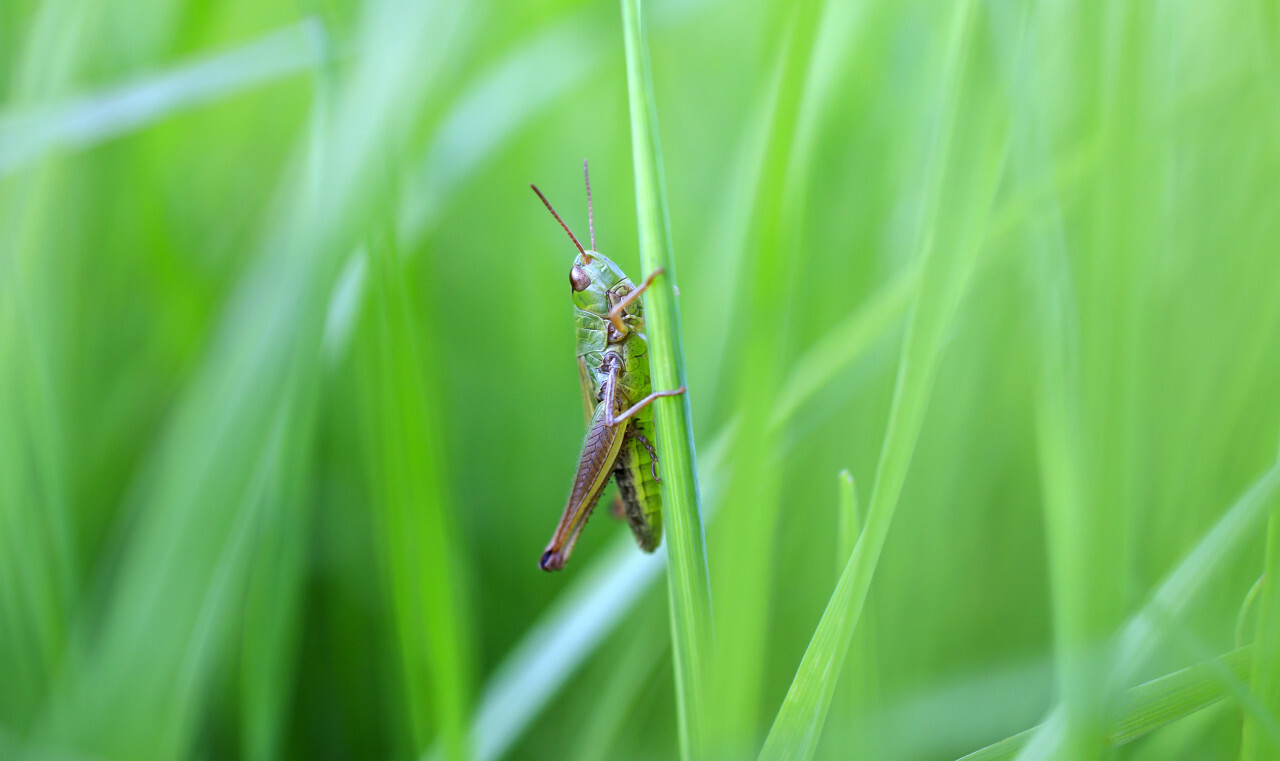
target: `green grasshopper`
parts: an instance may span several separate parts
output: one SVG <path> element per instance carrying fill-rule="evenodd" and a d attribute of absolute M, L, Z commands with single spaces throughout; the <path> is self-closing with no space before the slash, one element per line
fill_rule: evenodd
<path fill-rule="evenodd" d="M 596 251 L 589 174 L 584 160 L 591 249 L 587 251 L 534 184 L 530 186 L 580 250 L 568 275 L 574 299 L 578 363 L 587 429 L 569 499 L 552 538 L 538 563 L 545 572 L 562 569 L 611 475 L 616 478 L 621 506 L 614 511 L 624 514 L 641 549 L 651 553 L 662 541 L 662 509 L 651 403 L 658 398 L 683 394 L 686 388 L 651 393 L 649 361 L 640 296 L 663 270 L 654 270 L 638 289 L 615 263 Z"/>

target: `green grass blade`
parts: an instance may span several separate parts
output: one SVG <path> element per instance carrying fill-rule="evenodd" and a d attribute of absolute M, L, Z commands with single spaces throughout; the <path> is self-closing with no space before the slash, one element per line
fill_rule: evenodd
<path fill-rule="evenodd" d="M 67 271 L 74 271 L 74 257 L 58 249 L 59 234 L 65 227 L 67 178 L 63 167 L 48 161 L 31 173 L 0 183 L 0 364 L 0 416 L 6 424 L 0 438 L 0 662 L 0 672 L 11 675 L 0 697 L 0 719 L 23 734 L 39 716 L 40 706 L 58 673 L 66 666 L 73 608 L 82 598 L 81 562 L 75 550 L 76 528 L 71 486 L 76 449 L 67 414 L 71 383 L 67 350 L 62 338 L 68 322 L 66 304 L 62 302 Z M 46 3 L 37 8 L 4 57 L 8 82 L 4 97 L 12 103 L 29 103 L 67 91 L 93 46 L 82 39 L 87 9 L 68 3 Z M 16 136 L 0 134 L 0 153 Z"/>
<path fill-rule="evenodd" d="M 782 707 L 760 755 L 760 759 L 807 759 L 812 757 L 835 689 L 850 641 L 853 628 L 861 611 L 849 605 L 854 591 L 853 578 L 846 566 L 811 642 Z M 840 497 L 841 537 L 845 538 L 862 528 L 858 515 L 856 493 L 851 475 L 845 470 L 840 475 Z M 848 555 L 852 557 L 857 546 L 855 542 Z"/>
<path fill-rule="evenodd" d="M 1140 610 L 1127 621 L 1119 636 L 1114 682 L 1122 683 L 1131 679 L 1133 674 L 1160 645 L 1164 636 L 1162 622 L 1177 619 L 1209 582 L 1249 539 L 1268 515 L 1273 515 L 1276 505 L 1275 495 L 1280 489 L 1280 460 L 1273 467 L 1261 475 L 1222 516 L 1177 566 L 1171 570 Z"/>
<path fill-rule="evenodd" d="M 270 33 L 245 45 L 173 68 L 147 78 L 90 95 L 80 96 L 15 112 L 0 113 L 0 178 L 30 166 L 54 150 L 85 148 L 146 127 L 183 110 L 214 101 L 303 72 L 318 65 L 323 57 L 317 39 L 325 33 L 318 20 L 308 20 Z"/>
<path fill-rule="evenodd" d="M 244 623 L 240 645 L 240 675 L 242 743 L 244 757 L 250 761 L 265 761 L 280 757 L 290 698 L 287 688 L 296 673 L 295 663 L 302 618 L 302 603 L 305 588 L 310 497 L 306 480 L 311 452 L 307 445 L 291 446 L 282 459 L 265 496 L 266 503 L 280 505 L 278 510 L 263 510 L 266 515 L 259 528 L 259 552 L 251 561 L 244 603 Z M 304 380 L 289 403 L 295 439 L 309 443 L 314 431 L 317 382 Z"/>
<path fill-rule="evenodd" d="M 926 201 L 917 240 L 923 269 L 904 342 L 895 390 L 867 514 L 867 522 L 805 654 L 762 750 L 761 758 L 811 758 L 816 749 L 834 689 L 894 515 L 916 443 L 942 352 L 942 342 L 960 300 L 964 277 L 979 246 L 1003 160 L 1003 150 L 998 142 L 990 144 L 991 153 L 978 155 L 976 172 L 966 173 L 971 205 L 943 216 L 942 191 L 949 178 L 951 138 L 959 122 L 959 104 L 974 12 L 972 3 L 963 3 L 953 12 L 939 112 L 928 177 L 925 182 Z M 1002 141 L 1001 130 L 990 124 L 969 124 L 968 129 L 981 129 L 989 140 Z"/>
<path fill-rule="evenodd" d="M 1275 494 L 1280 488 L 1280 463 L 1277 463 L 1254 482 L 1175 568 L 1171 570 L 1139 611 L 1129 618 L 1118 636 L 1110 681 L 1113 685 L 1127 682 L 1164 640 L 1168 631 L 1163 622 L 1177 619 L 1197 595 L 1235 554 L 1257 526 L 1273 510 Z M 1022 745 L 1022 756 L 1043 759 L 1054 757 L 1064 738 L 1062 710 L 1060 706 L 1053 709 L 1045 722 L 1032 730 L 1033 740 Z"/>
<path fill-rule="evenodd" d="M 368 8 L 360 36 L 376 42 L 345 78 L 334 108 L 335 122 L 320 151 L 327 159 L 322 179 L 309 185 L 294 175 L 284 186 L 281 213 L 271 216 L 259 250 L 221 316 L 209 345 L 157 443 L 155 478 L 147 481 L 137 514 L 128 517 L 119 572 L 112 577 L 100 626 L 86 622 L 84 655 L 54 692 L 34 739 L 68 751 L 137 759 L 184 756 L 197 731 L 212 678 L 240 619 L 243 586 L 259 543 L 258 521 L 279 508 L 268 496 L 280 468 L 304 442 L 288 416 L 289 398 L 305 379 L 317 377 L 323 309 L 343 260 L 369 219 L 370 187 L 429 89 L 441 55 L 451 49 L 449 16 L 433 4 L 389 3 Z M 406 87 L 398 74 L 411 68 L 420 74 Z"/>
<path fill-rule="evenodd" d="M 593 36 L 592 22 L 598 9 L 590 8 L 538 31 L 478 77 L 454 100 L 421 156 L 411 164 L 397 218 L 399 243 L 415 242 L 435 226 L 448 199 L 452 198 L 462 181 L 479 170 L 504 145 L 515 137 L 528 121 L 550 109 L 592 76 L 605 59 L 607 47 L 604 40 Z"/>
<path fill-rule="evenodd" d="M 917 283 L 913 269 L 911 274 L 899 276 L 873 294 L 855 310 L 839 322 L 797 360 L 794 368 L 782 385 L 770 420 L 772 428 L 779 429 L 805 403 L 815 397 L 820 389 L 830 384 L 840 370 L 850 365 L 853 359 L 861 355 L 878 339 L 889 333 L 905 319 Z"/>
<path fill-rule="evenodd" d="M 414 748 L 426 748 L 433 730 L 439 731 L 447 759 L 467 758 L 466 723 L 469 699 L 469 618 L 458 596 L 467 586 L 460 545 L 444 481 L 444 452 L 437 436 L 442 419 L 430 377 L 425 377 L 424 357 L 439 355 L 432 320 L 415 303 L 389 230 L 369 244 L 373 272 L 368 341 L 373 358 L 366 362 L 371 429 L 366 448 L 377 491 L 375 523 L 381 532 L 382 562 L 387 576 Z"/>
<path fill-rule="evenodd" d="M 877 744 L 877 729 L 863 719 L 879 709 L 880 695 L 874 606 L 869 592 L 851 642 L 845 668 L 837 681 L 836 691 L 832 699 L 831 711 L 837 725 L 859 725 L 863 730 L 840 746 L 861 758 L 877 758 L 883 755 Z M 848 470 L 842 470 L 839 476 L 840 500 L 838 521 L 837 566 L 837 580 L 844 569 L 844 559 L 852 554 L 865 523 L 859 504 L 854 478 Z"/>
<path fill-rule="evenodd" d="M 664 547 L 649 556 L 637 552 L 631 537 L 621 537 L 606 553 L 582 572 L 540 619 L 530 626 L 516 646 L 491 673 L 472 715 L 469 739 L 475 761 L 494 761 L 504 756 L 536 716 L 588 657 L 608 636 L 652 582 L 660 576 L 667 555 Z M 443 759 L 443 748 L 436 746 L 423 756 L 424 761 Z"/>
<path fill-rule="evenodd" d="M 865 525 L 858 501 L 855 481 L 851 473 L 845 468 L 838 475 L 839 499 L 837 525 L 838 536 L 837 551 L 839 557 L 846 558 L 853 553 L 858 538 Z M 842 561 L 837 568 L 837 572 L 843 572 L 844 564 Z"/>
<path fill-rule="evenodd" d="M 701 756 L 704 676 L 712 632 L 711 597 L 697 481 L 689 393 L 677 397 L 660 399 L 654 405 L 659 440 L 657 445 L 663 470 L 662 494 L 666 516 L 671 619 L 682 757 Z M 625 44 L 642 275 L 664 268 L 666 275 L 657 280 L 645 295 L 646 325 L 654 389 L 673 389 L 687 384 L 679 314 L 674 288 L 677 278 L 666 199 L 656 113 L 642 11 L 639 0 L 621 0 Z"/>
<path fill-rule="evenodd" d="M 1203 663 L 1169 674 L 1127 690 L 1104 738 L 1107 748 L 1122 745 L 1187 716 L 1230 696 L 1232 692 L 1220 673 L 1225 668 L 1235 679 L 1247 679 L 1254 657 L 1253 647 L 1246 647 L 1231 652 L 1209 663 Z M 1007 761 L 1016 757 L 1044 725 L 1040 725 L 965 756 L 959 761 Z"/>
<path fill-rule="evenodd" d="M 722 318 L 729 331 L 724 346 L 734 407 L 742 412 L 731 458 L 732 467 L 726 500 L 734 516 L 721 526 L 712 548 L 719 560 L 713 592 L 717 605 L 717 637 L 712 679 L 715 712 L 710 718 L 710 741 L 718 754 L 734 757 L 747 753 L 758 743 L 759 717 L 766 672 L 768 632 L 775 602 L 769 581 L 777 551 L 777 522 L 785 501 L 779 464 L 782 438 L 769 432 L 770 419 L 753 411 L 767 411 L 776 399 L 787 352 L 788 315 L 795 309 L 796 256 L 803 257 L 803 190 L 811 174 L 797 143 L 797 127 L 806 103 L 814 101 L 806 85 L 812 80 L 814 57 L 813 43 L 823 10 L 822 2 L 810 0 L 768 8 L 785 31 L 768 59 L 772 64 L 767 73 L 769 98 L 757 170 L 744 213 L 743 249 L 732 252 L 743 277 L 734 309 Z"/>
<path fill-rule="evenodd" d="M 639 698 L 643 695 L 645 684 L 651 681 L 666 657 L 668 638 L 661 616 L 645 617 L 626 631 L 621 654 L 615 659 L 609 658 L 603 667 L 609 674 L 605 689 L 600 697 L 593 696 L 589 698 L 593 720 L 584 727 L 564 757 L 568 761 L 593 761 L 607 755 L 617 742 L 617 737 L 631 721 Z M 642 612 L 648 603 L 639 607 Z"/>

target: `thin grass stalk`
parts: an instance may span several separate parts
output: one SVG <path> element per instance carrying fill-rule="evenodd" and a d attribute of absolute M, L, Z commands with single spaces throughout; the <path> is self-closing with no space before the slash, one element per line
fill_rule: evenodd
<path fill-rule="evenodd" d="M 840 581 L 807 651 L 790 690 L 760 755 L 760 759 L 810 759 L 815 751 L 823 723 L 823 716 L 839 681 L 839 674 L 849 643 L 848 630 L 854 625 L 847 619 L 850 612 L 848 600 L 852 590 L 852 577 L 846 572 L 840 576 Z M 857 546 L 857 538 L 863 527 L 852 477 L 846 470 L 839 474 L 839 526 L 841 545 L 848 545 L 846 557 L 851 557 Z M 828 665 L 834 663 L 834 676 Z M 847 571 L 847 564 L 841 569 Z"/>
<path fill-rule="evenodd" d="M 286 394 L 290 423 L 299 444 L 286 450 L 266 500 L 280 504 L 280 510 L 263 518 L 261 553 L 254 558 L 245 595 L 244 620 L 240 648 L 240 714 L 242 755 L 249 761 L 264 761 L 281 757 L 290 702 L 288 688 L 297 676 L 296 651 L 301 635 L 308 546 L 308 522 L 311 518 L 310 470 L 313 460 L 312 444 L 317 424 L 321 382 L 318 376 L 300 376 Z M 313 73 L 313 95 L 307 132 L 306 173 L 302 191 L 314 201 L 320 194 L 325 171 L 325 147 L 332 121 L 337 78 L 332 54 Z M 324 28 L 317 22 L 318 35 Z"/>
<path fill-rule="evenodd" d="M 800 213 L 808 172 L 797 149 L 797 126 L 813 62 L 813 41 L 823 5 L 815 0 L 777 6 L 788 27 L 777 54 L 766 135 L 745 222 L 748 231 L 739 257 L 743 276 L 735 310 L 728 318 L 733 330 L 732 399 L 740 427 L 730 458 L 732 469 L 725 503 L 732 506 L 733 518 L 725 524 L 713 547 L 722 570 L 713 590 L 717 601 L 717 642 L 711 682 L 716 714 L 711 719 L 712 743 L 721 755 L 738 758 L 756 745 L 773 598 L 769 592 L 777 547 L 776 527 L 785 498 L 782 488 L 779 441 L 768 429 L 769 418 L 754 412 L 767 410 L 777 397 L 784 363 L 777 359 L 787 355 L 788 316 L 794 311 L 794 285 L 799 273 L 804 231 Z"/>
<path fill-rule="evenodd" d="M 1092 482 L 1085 477 L 1080 378 L 1079 322 L 1058 202 L 1050 196 L 1027 225 L 1028 248 L 1033 254 L 1041 335 L 1039 369 L 1035 411 L 1037 447 L 1048 536 L 1053 603 L 1057 671 L 1062 693 L 1062 705 L 1046 723 L 1054 730 L 1041 732 L 1036 743 L 1065 741 L 1071 745 L 1070 757 L 1086 757 L 1097 750 L 1102 729 L 1099 701 L 1102 667 L 1093 644 L 1088 612 L 1092 578 L 1084 562 L 1091 537 L 1089 516 L 1097 510 L 1086 491 Z M 1049 159 L 1033 72 L 1030 9 L 1018 14 L 1007 9 L 998 17 L 1007 35 L 1017 38 L 1017 43 L 1001 60 L 1009 88 L 1023 111 L 1015 138 L 1014 180 L 1023 185 L 1046 170 Z M 1020 742 L 1014 752 L 1034 757 L 1038 746 Z"/>
<path fill-rule="evenodd" d="M 970 179 L 972 205 L 947 216 L 947 236 L 938 236 L 943 190 L 947 182 L 952 137 L 959 120 L 960 97 L 974 17 L 973 3 L 967 1 L 955 9 L 950 29 L 936 130 L 925 188 L 926 200 L 917 240 L 922 273 L 904 340 L 896 385 L 867 514 L 867 522 L 806 651 L 761 752 L 761 759 L 809 759 L 815 752 L 837 682 L 873 576 L 890 529 L 927 407 L 942 352 L 943 337 L 958 306 L 964 279 L 958 275 L 967 271 L 980 243 L 1002 161 L 984 161 Z M 982 132 L 989 139 L 1000 140 L 999 131 L 988 126 Z M 935 243 L 940 237 L 948 241 L 946 249 Z"/>
<path fill-rule="evenodd" d="M 702 756 L 703 728 L 703 684 L 712 628 L 711 595 L 699 498 L 690 407 L 690 392 L 679 396 L 660 399 L 654 404 L 663 479 L 661 489 L 666 514 L 671 625 L 681 754 L 686 759 Z M 674 288 L 677 278 L 671 239 L 656 113 L 643 19 L 639 0 L 621 0 L 629 98 L 642 277 L 661 268 L 665 272 L 646 293 L 646 325 L 653 386 L 658 390 L 687 386 L 679 314 Z"/>
<path fill-rule="evenodd" d="M 458 761 L 470 757 L 465 728 L 469 699 L 469 617 L 458 591 L 466 588 L 464 563 L 445 480 L 444 446 L 435 437 L 441 426 L 438 397 L 423 367 L 435 340 L 433 322 L 416 307 L 389 228 L 372 237 L 369 248 L 372 271 L 369 336 L 374 358 L 369 369 L 369 397 L 375 401 L 374 434 L 368 441 L 368 457 L 380 489 L 375 510 L 378 526 L 383 532 L 381 545 L 400 652 L 400 663 L 414 750 L 426 748 L 434 730 L 440 739 L 447 759 Z"/>
<path fill-rule="evenodd" d="M 837 721 L 853 724 L 879 707 L 880 691 L 874 608 L 870 596 L 864 604 L 860 624 L 854 632 L 847 659 L 848 665 L 839 678 L 832 706 Z M 838 529 L 837 579 L 844 567 L 844 561 L 852 554 L 865 523 L 858 497 L 854 478 L 848 470 L 842 470 L 839 475 L 840 499 Z M 851 750 L 860 758 L 876 758 L 881 756 L 875 729 L 868 722 L 863 722 L 864 731 L 852 740 Z"/>
<path fill-rule="evenodd" d="M 241 753 L 249 761 L 265 761 L 281 757 L 290 699 L 289 689 L 296 677 L 296 648 L 300 639 L 307 564 L 310 485 L 311 443 L 315 427 L 319 383 L 317 378 L 299 378 L 285 403 L 288 410 L 285 418 L 297 443 L 280 451 L 280 462 L 271 475 L 264 501 L 280 505 L 276 511 L 264 511 L 259 529 L 260 552 L 252 558 L 245 592 L 239 670 Z"/>

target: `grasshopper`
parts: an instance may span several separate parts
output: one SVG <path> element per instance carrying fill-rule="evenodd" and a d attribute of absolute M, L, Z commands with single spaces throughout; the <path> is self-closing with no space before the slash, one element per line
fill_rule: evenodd
<path fill-rule="evenodd" d="M 538 566 L 547 572 L 562 569 L 611 475 L 617 481 L 620 505 L 614 509 L 626 518 L 642 551 L 653 552 L 662 540 L 662 506 L 652 409 L 649 405 L 658 398 L 683 394 L 685 389 L 651 392 L 649 359 L 644 331 L 643 307 L 639 297 L 663 271 L 655 269 L 638 288 L 617 265 L 596 250 L 588 168 L 584 162 L 591 250 L 585 248 L 535 185 L 531 187 L 580 251 L 568 274 L 575 308 L 576 350 L 587 428 L 571 492 L 560 520 Z"/>

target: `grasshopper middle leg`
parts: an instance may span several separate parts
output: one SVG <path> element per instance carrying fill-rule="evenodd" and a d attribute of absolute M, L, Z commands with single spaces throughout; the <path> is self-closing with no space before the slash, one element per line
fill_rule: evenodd
<path fill-rule="evenodd" d="M 619 370 L 616 362 L 610 370 L 605 385 L 605 390 L 603 402 L 605 406 L 605 425 L 613 426 L 628 419 L 658 398 L 676 396 L 685 393 L 686 388 L 682 386 L 674 390 L 658 391 L 650 394 L 622 413 L 615 415 L 613 411 L 616 403 L 615 392 Z"/>

